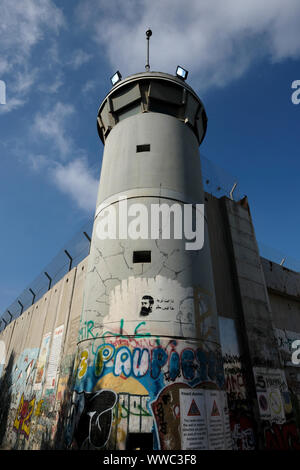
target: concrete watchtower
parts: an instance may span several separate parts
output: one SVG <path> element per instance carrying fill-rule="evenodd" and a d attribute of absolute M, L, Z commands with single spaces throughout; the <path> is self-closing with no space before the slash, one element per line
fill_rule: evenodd
<path fill-rule="evenodd" d="M 207 226 L 204 222 L 204 246 L 200 249 L 187 249 L 187 240 L 176 235 L 175 229 L 167 236 L 162 236 L 166 219 L 157 227 L 151 217 L 153 207 L 160 208 L 166 214 L 182 210 L 183 215 L 187 204 L 204 204 L 204 197 L 198 148 L 206 133 L 207 119 L 203 104 L 193 90 L 181 78 L 163 73 L 146 71 L 119 81 L 106 96 L 99 109 L 97 122 L 99 136 L 105 146 L 84 296 L 78 346 L 78 361 L 75 387 L 82 401 L 74 435 L 80 448 L 119 449 L 213 449 L 230 447 L 229 442 L 223 367 L 219 338 L 216 307 Z M 145 236 L 145 214 L 148 214 L 148 232 L 159 236 Z M 103 234 L 110 223 L 111 229 L 106 239 Z M 191 211 L 195 220 L 197 210 Z"/>

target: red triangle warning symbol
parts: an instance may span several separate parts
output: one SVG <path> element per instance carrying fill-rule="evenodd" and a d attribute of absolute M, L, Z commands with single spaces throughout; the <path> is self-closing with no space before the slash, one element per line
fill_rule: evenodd
<path fill-rule="evenodd" d="M 213 405 L 213 406 L 211 414 L 211 416 L 220 416 L 220 412 L 219 412 L 215 399 Z"/>
<path fill-rule="evenodd" d="M 195 402 L 194 398 L 191 403 L 191 405 L 188 412 L 187 416 L 200 416 L 201 414 L 199 409 L 196 403 Z"/>

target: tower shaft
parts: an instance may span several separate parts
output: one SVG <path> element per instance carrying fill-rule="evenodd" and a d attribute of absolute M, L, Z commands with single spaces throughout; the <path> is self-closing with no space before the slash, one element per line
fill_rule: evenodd
<path fill-rule="evenodd" d="M 207 449 L 228 448 L 227 418 L 223 366 L 220 345 L 214 288 L 198 147 L 205 135 L 207 121 L 203 104 L 191 88 L 179 79 L 166 74 L 145 72 L 130 77 L 116 85 L 101 104 L 98 116 L 98 132 L 105 145 L 86 282 L 78 345 L 78 365 L 75 387 L 82 402 L 82 413 L 75 432 L 79 447 L 118 449 L 142 448 L 153 449 Z M 185 228 L 192 232 L 199 221 L 204 233 L 204 245 L 197 249 L 191 240 L 187 244 Z"/>

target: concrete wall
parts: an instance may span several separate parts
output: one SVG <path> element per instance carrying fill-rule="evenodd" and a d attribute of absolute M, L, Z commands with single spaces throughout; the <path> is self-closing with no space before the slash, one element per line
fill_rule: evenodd
<path fill-rule="evenodd" d="M 295 384 L 295 370 L 288 367 L 282 356 L 282 349 L 279 345 L 283 332 L 278 329 L 290 325 L 299 326 L 299 275 L 275 265 L 272 275 L 266 267 L 266 263 L 260 257 L 247 198 L 237 203 L 224 197 L 216 202 L 223 217 L 219 227 L 225 244 L 226 255 L 222 254 L 214 258 L 214 271 L 216 279 L 220 278 L 221 271 L 226 289 L 222 288 L 222 278 L 216 290 L 217 302 L 221 307 L 218 314 L 225 312 L 224 305 L 236 305 L 231 301 L 234 296 L 238 307 L 238 316 L 233 307 L 231 326 L 219 317 L 223 325 L 223 338 L 221 342 L 226 373 L 228 359 L 226 355 L 227 350 L 234 347 L 234 335 L 238 339 L 240 358 L 238 377 L 233 377 L 238 370 L 229 363 L 227 387 L 232 435 L 235 448 L 244 448 L 254 441 L 257 448 L 300 449 L 299 428 L 298 396 L 291 388 L 291 374 Z M 211 247 L 213 253 L 217 253 L 220 242 L 220 233 L 217 237 L 210 228 Z M 245 395 L 240 395 L 243 401 L 239 401 L 237 395 L 232 394 L 232 386 L 240 383 L 245 386 Z M 225 280 L 227 276 L 231 277 L 231 283 Z M 231 317 L 228 309 L 224 315 Z M 215 218 L 216 210 L 211 218 Z"/>
<path fill-rule="evenodd" d="M 222 354 L 224 363 L 225 385 L 227 395 L 233 450 L 252 450 L 256 448 L 257 442 L 256 422 L 253 410 L 253 397 L 251 393 L 251 386 L 252 374 L 248 372 L 251 368 L 247 346 L 244 336 L 244 324 L 242 320 L 242 308 L 231 237 L 231 232 L 227 214 L 226 199 L 217 199 L 211 195 L 205 194 L 205 205 L 208 222 L 216 297 L 219 320 Z"/>
<path fill-rule="evenodd" d="M 284 267 L 263 258 L 262 263 L 268 291 L 274 324 L 277 347 L 279 352 L 281 365 L 284 369 L 290 395 L 294 411 L 295 419 L 298 430 L 300 429 L 300 410 L 299 406 L 300 400 L 300 366 L 292 362 L 292 355 L 295 350 L 293 347 L 293 342 L 300 339 L 300 274 L 292 271 Z M 297 442 L 294 436 L 293 442 Z"/>
<path fill-rule="evenodd" d="M 208 224 L 225 379 L 225 387 L 229 409 L 230 429 L 233 448 L 243 450 L 259 448 L 300 448 L 299 434 L 300 424 L 300 368 L 291 362 L 292 342 L 300 337 L 300 275 L 260 257 L 256 243 L 255 234 L 247 201 L 236 203 L 225 198 L 219 199 L 205 194 L 205 207 Z M 88 257 L 54 286 L 37 302 L 0 333 L 0 437 L 1 447 L 9 449 L 76 448 L 84 437 L 80 419 L 88 409 L 79 408 L 84 392 L 79 390 L 74 392 L 75 377 L 83 373 L 88 360 L 83 349 L 77 359 L 77 342 L 93 335 L 93 325 L 81 322 L 83 293 Z M 149 434 L 154 423 L 147 404 L 147 394 L 133 386 L 119 392 L 118 403 L 113 412 L 113 420 L 119 423 L 116 433 L 111 433 L 110 440 L 118 448 L 125 432 Z M 115 337 L 116 346 L 127 339 Z M 148 341 L 147 336 L 136 339 L 142 344 Z M 164 402 L 158 400 L 156 405 L 164 408 Z M 94 390 L 101 397 L 100 389 Z"/>
<path fill-rule="evenodd" d="M 65 434 L 72 393 L 72 386 L 71 382 L 77 345 L 77 339 L 82 303 L 82 296 L 86 267 L 86 259 L 65 276 L 37 302 L 4 330 L 0 336 L 2 347 L 2 370 L 0 382 L 0 411 L 1 423 L 0 440 L 3 448 L 21 449 L 60 448 L 62 444 L 61 435 Z"/>

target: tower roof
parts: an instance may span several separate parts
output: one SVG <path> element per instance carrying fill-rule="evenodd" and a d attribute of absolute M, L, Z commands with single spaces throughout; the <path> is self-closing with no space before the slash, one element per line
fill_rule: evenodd
<path fill-rule="evenodd" d="M 203 103 L 191 87 L 183 80 L 173 75 L 165 73 L 159 72 L 146 71 L 129 76 L 124 79 L 117 82 L 105 97 L 99 108 L 97 122 L 97 127 L 100 138 L 104 144 L 110 130 L 122 120 L 135 114 L 147 112 L 157 112 L 173 116 L 180 120 L 190 127 L 196 136 L 200 145 L 205 135 L 207 126 L 207 118 Z"/>

